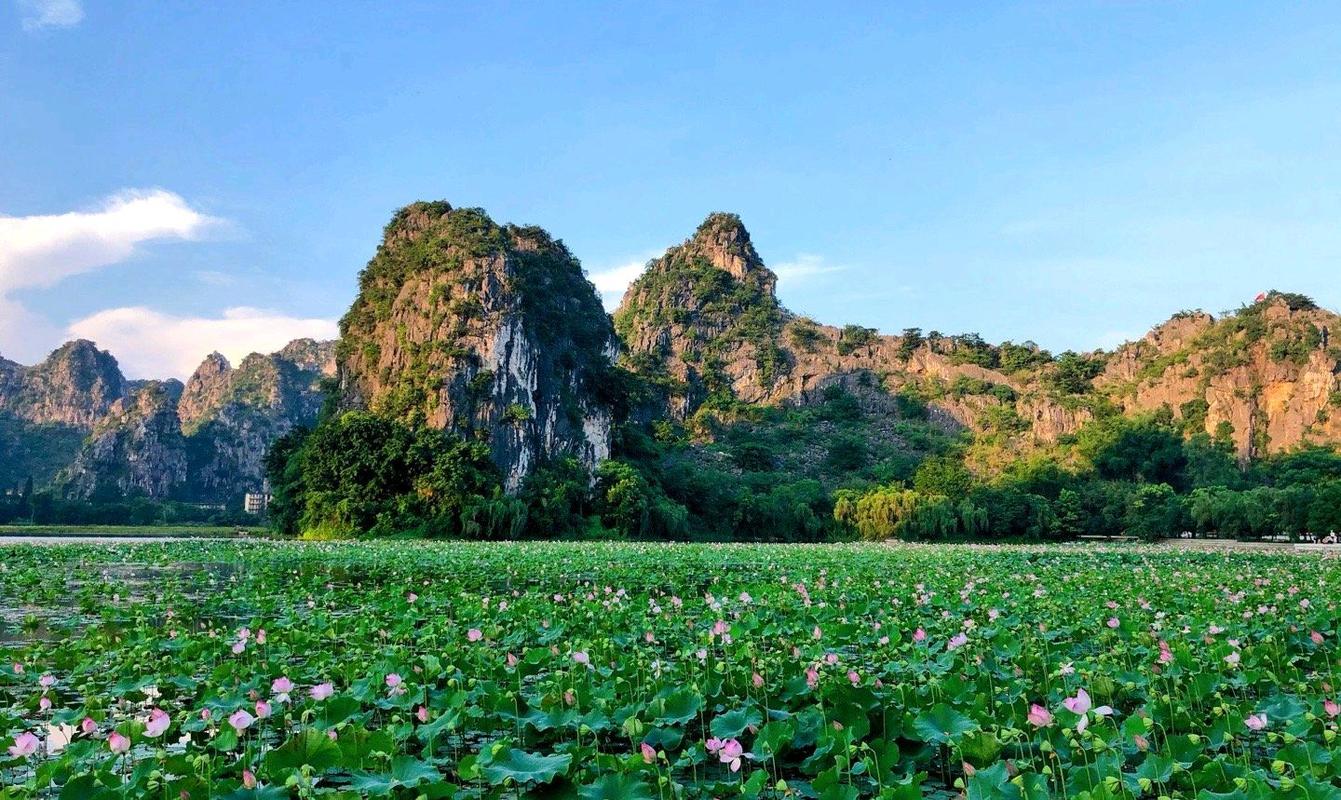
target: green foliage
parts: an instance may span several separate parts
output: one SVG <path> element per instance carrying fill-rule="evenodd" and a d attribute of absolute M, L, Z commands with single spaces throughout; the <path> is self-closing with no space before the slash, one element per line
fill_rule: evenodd
<path fill-rule="evenodd" d="M 899 338 L 898 355 L 903 360 L 908 360 L 918 348 L 922 346 L 926 341 L 920 328 L 905 328 Z"/>
<path fill-rule="evenodd" d="M 913 479 L 913 488 L 926 495 L 941 495 L 953 498 L 961 498 L 967 495 L 973 484 L 973 478 L 960 460 L 949 456 L 934 456 L 925 459 L 917 469 Z"/>
<path fill-rule="evenodd" d="M 1030 341 L 1019 345 L 1009 341 L 1005 341 L 998 348 L 998 364 L 1000 369 L 1009 374 L 1021 373 L 1035 370 L 1053 361 L 1051 354 Z"/>
<path fill-rule="evenodd" d="M 624 535 L 647 538 L 684 538 L 687 534 L 687 510 L 666 496 L 659 486 L 649 483 L 634 465 L 608 459 L 600 465 L 596 473 L 595 507 L 604 525 L 609 529 Z"/>
<path fill-rule="evenodd" d="M 895 487 L 881 487 L 862 493 L 845 490 L 837 494 L 833 515 L 837 521 L 852 528 L 864 539 L 875 540 L 894 538 L 920 539 L 937 537 L 953 514 L 950 499 L 939 495 L 928 495 L 912 490 Z"/>
<path fill-rule="evenodd" d="M 826 464 L 832 469 L 838 471 L 856 471 L 867 465 L 869 459 L 869 452 L 866 442 L 858 436 L 845 432 L 834 437 L 828 447 L 826 455 Z"/>
<path fill-rule="evenodd" d="M 1105 479 L 1169 484 L 1178 487 L 1184 486 L 1184 470 L 1187 464 L 1181 434 L 1174 429 L 1169 416 L 1149 415 L 1142 417 L 1112 417 L 1094 422 L 1079 431 L 1076 438 L 1077 451 L 1092 464 L 1099 476 Z"/>
<path fill-rule="evenodd" d="M 837 351 L 839 355 L 847 356 L 861 348 L 867 347 L 875 342 L 877 334 L 876 329 L 850 324 L 842 328 L 837 345 Z"/>
<path fill-rule="evenodd" d="M 1167 483 L 1142 484 L 1129 498 L 1124 519 L 1127 534 L 1146 540 L 1154 540 L 1180 532 L 1183 528 L 1184 510 L 1183 501 Z"/>
<path fill-rule="evenodd" d="M 1221 441 L 1213 440 L 1205 432 L 1195 434 L 1185 442 L 1183 447 L 1186 459 L 1185 474 L 1185 485 L 1190 488 L 1220 486 L 1233 488 L 1242 485 L 1245 480 L 1244 476 L 1235 459 L 1232 446 Z"/>
<path fill-rule="evenodd" d="M 950 362 L 958 364 L 972 364 L 982 367 L 992 369 L 1000 365 L 998 352 L 977 333 L 968 333 L 950 337 L 952 348 L 948 355 Z"/>
<path fill-rule="evenodd" d="M 501 496 L 498 476 L 484 444 L 470 443 L 443 431 L 411 427 L 391 419 L 362 412 L 351 412 L 327 419 L 308 435 L 298 434 L 283 441 L 267 462 L 269 478 L 277 501 L 274 523 L 281 532 L 321 538 L 363 536 L 417 535 L 495 538 L 519 535 L 525 523 L 525 508 Z"/>
<path fill-rule="evenodd" d="M 812 353 L 817 350 L 822 337 L 819 327 L 814 321 L 806 317 L 802 317 L 793 321 L 787 330 L 789 340 L 793 347 L 807 353 Z"/>
<path fill-rule="evenodd" d="M 1062 394 L 1078 395 L 1090 392 L 1093 388 L 1093 379 L 1102 372 L 1105 364 L 1104 358 L 1080 355 L 1070 350 L 1061 354 L 1057 359 L 1053 370 L 1046 375 L 1046 382 L 1053 389 Z"/>
<path fill-rule="evenodd" d="M 1179 409 L 1182 422 L 1182 429 L 1185 434 L 1191 435 L 1200 432 L 1204 432 L 1209 410 L 1209 402 L 1203 397 L 1199 397 L 1182 404 Z"/>
<path fill-rule="evenodd" d="M 518 496 L 526 508 L 526 535 L 537 538 L 556 538 L 577 534 L 587 528 L 587 518 L 592 508 L 590 476 L 575 458 L 564 458 L 541 466 L 526 479 Z"/>
<path fill-rule="evenodd" d="M 513 424 L 520 424 L 532 418 L 531 410 L 527 407 L 518 403 L 511 403 L 505 408 L 502 416 L 504 421 Z"/>

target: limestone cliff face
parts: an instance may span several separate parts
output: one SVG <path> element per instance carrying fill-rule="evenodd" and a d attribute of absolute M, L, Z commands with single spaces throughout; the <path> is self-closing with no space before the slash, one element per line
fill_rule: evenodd
<path fill-rule="evenodd" d="M 1292 448 L 1302 443 L 1341 443 L 1341 350 L 1330 337 L 1341 328 L 1341 319 L 1297 295 L 1274 293 L 1219 320 L 1201 312 L 1182 314 L 1152 330 L 1144 339 L 1120 347 L 1095 385 L 1128 413 L 1168 408 L 1190 430 L 1230 438 L 1241 458 L 1252 458 Z"/>
<path fill-rule="evenodd" d="M 509 490 L 515 490 L 536 465 L 548 459 L 572 455 L 590 469 L 609 454 L 613 412 L 603 394 L 616 344 L 611 325 L 579 264 L 563 244 L 538 228 L 496 224 L 480 209 L 454 209 L 445 202 L 411 204 L 397 213 L 385 230 L 384 240 L 361 276 L 359 295 L 342 322 L 338 360 L 341 396 L 346 407 L 361 407 L 409 421 L 452 430 L 487 442 Z"/>
<path fill-rule="evenodd" d="M 210 354 L 188 381 L 176 409 L 180 426 L 190 445 L 193 491 L 203 498 L 224 499 L 242 489 L 260 488 L 264 473 L 264 458 L 270 444 L 296 426 L 314 426 L 324 401 L 321 382 L 334 376 L 334 343 L 299 339 L 272 355 L 251 354 L 234 369 L 220 353 Z"/>
<path fill-rule="evenodd" d="M 0 486 L 7 488 L 20 485 L 31 476 L 39 487 L 49 484 L 61 470 L 70 464 L 92 426 L 106 416 L 112 406 L 126 396 L 130 389 L 113 357 L 90 342 L 81 340 L 68 343 L 55 351 L 45 361 L 30 367 L 0 358 Z"/>
<path fill-rule="evenodd" d="M 177 403 L 182 393 L 182 383 L 174 380 L 145 382 L 134 393 L 114 403 L 104 418 L 98 422 L 68 470 L 64 481 L 69 495 L 81 498 L 117 498 L 135 495 L 156 498 L 171 497 L 187 479 L 187 447 L 177 419 Z"/>
<path fill-rule="evenodd" d="M 128 495 L 222 502 L 261 484 L 265 451 L 273 440 L 296 425 L 313 425 L 323 402 L 321 381 L 334 375 L 334 343 L 297 340 L 272 356 L 251 355 L 235 370 L 218 353 L 208 357 L 185 387 L 178 381 L 126 381 L 112 355 L 85 341 L 70 342 L 40 364 L 28 368 L 0 358 L 0 485 L 9 487 L 32 476 L 38 486 L 58 485 L 68 496 L 84 498 Z"/>
<path fill-rule="evenodd" d="M 67 343 L 55 351 L 43 362 L 31 367 L 25 367 L 6 361 L 0 365 L 0 412 L 6 412 L 32 423 L 45 424 L 59 424 L 87 428 L 103 417 L 116 402 L 127 396 L 128 386 L 115 359 L 108 352 L 99 350 L 91 341 L 78 340 Z"/>

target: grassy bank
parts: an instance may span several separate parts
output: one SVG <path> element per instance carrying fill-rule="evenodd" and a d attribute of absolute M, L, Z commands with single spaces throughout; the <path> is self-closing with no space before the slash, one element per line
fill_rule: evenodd
<path fill-rule="evenodd" d="M 178 525 L 144 526 L 119 525 L 113 526 L 82 525 L 0 525 L 0 536 L 129 536 L 150 536 L 192 538 L 203 537 L 231 537 L 243 535 L 240 531 L 245 531 L 246 535 L 259 536 L 267 535 L 267 529 L 260 527 L 239 529 L 231 526 L 202 526 Z"/>

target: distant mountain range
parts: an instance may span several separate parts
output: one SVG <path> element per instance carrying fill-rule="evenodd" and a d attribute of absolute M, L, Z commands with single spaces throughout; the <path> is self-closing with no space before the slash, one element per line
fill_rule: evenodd
<path fill-rule="evenodd" d="M 87 340 L 66 343 L 41 363 L 28 368 L 0 358 L 0 487 L 14 487 L 32 477 L 37 487 L 54 487 L 71 498 L 96 499 L 135 496 L 214 503 L 233 502 L 241 493 L 261 488 L 264 457 L 270 442 L 297 425 L 313 425 L 323 402 L 322 382 L 335 374 L 334 343 L 298 339 L 272 355 L 251 354 L 235 368 L 220 354 L 210 354 L 185 384 L 177 380 L 130 381 L 124 378 L 114 357 Z"/>
<path fill-rule="evenodd" d="M 611 318 L 565 245 L 540 228 L 497 224 L 482 211 L 436 202 L 413 204 L 396 213 L 361 279 L 359 294 L 342 322 L 340 343 L 297 340 L 275 354 L 250 356 L 235 368 L 215 353 L 186 381 L 127 381 L 112 355 L 83 340 L 66 344 L 39 365 L 27 367 L 0 359 L 0 487 L 16 486 L 28 477 L 77 499 L 140 495 L 222 503 L 260 485 L 266 447 L 286 430 L 315 422 L 327 395 L 342 408 L 365 408 L 418 424 L 447 428 L 487 443 L 510 491 L 541 462 L 570 455 L 589 468 L 618 449 L 619 422 L 674 422 L 703 439 L 713 436 L 710 419 L 728 419 L 762 406 L 811 403 L 829 387 L 859 385 L 889 398 L 916 397 L 946 428 L 972 431 L 979 444 L 969 463 L 987 472 L 1009 459 L 1056 446 L 1092 418 L 1109 414 L 1164 413 L 1188 434 L 1203 433 L 1227 443 L 1244 461 L 1310 443 L 1341 444 L 1341 348 L 1338 318 L 1301 295 L 1271 292 L 1222 317 L 1185 311 L 1112 352 L 1050 354 L 1029 343 L 988 344 L 978 337 L 909 329 L 892 336 L 859 326 L 828 326 L 786 310 L 776 300 L 776 276 L 762 261 L 738 216 L 714 213 L 686 240 L 650 263 Z M 899 404 L 874 405 L 896 418 Z"/>

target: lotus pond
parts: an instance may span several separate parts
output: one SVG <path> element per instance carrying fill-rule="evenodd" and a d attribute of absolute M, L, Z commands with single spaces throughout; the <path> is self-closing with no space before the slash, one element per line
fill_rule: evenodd
<path fill-rule="evenodd" d="M 1329 798 L 1341 796 L 1336 593 L 1341 561 L 1311 555 L 1184 552 L 1158 548 L 883 546 L 188 542 L 0 547 L 0 797 L 122 798 L 461 797 L 701 798 L 1042 797 Z"/>

